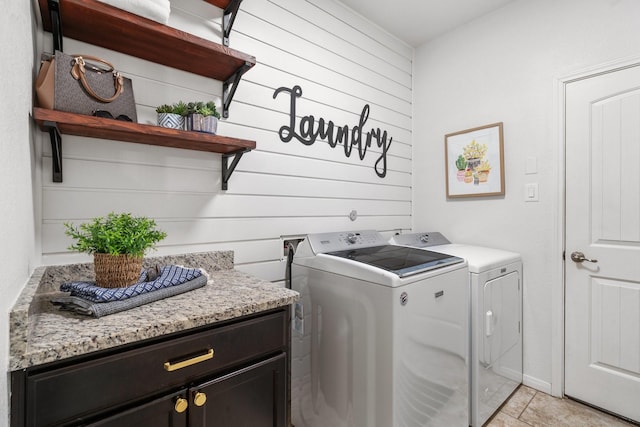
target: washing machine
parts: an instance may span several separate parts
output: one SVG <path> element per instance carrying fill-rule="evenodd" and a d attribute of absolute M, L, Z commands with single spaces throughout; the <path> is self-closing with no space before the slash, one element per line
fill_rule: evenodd
<path fill-rule="evenodd" d="M 521 256 L 516 253 L 490 248 L 460 244 L 453 244 L 439 232 L 396 235 L 391 239 L 392 243 L 450 254 L 463 258 L 467 261 L 469 270 L 469 282 L 471 293 L 471 338 L 470 425 L 481 427 L 508 398 L 523 380 L 522 363 L 522 267 Z"/>
<path fill-rule="evenodd" d="M 469 295 L 467 264 L 462 258 L 436 252 L 391 245 L 378 231 L 365 231 L 310 234 L 297 247 L 291 266 L 291 287 L 302 295 L 293 310 L 291 386 L 292 422 L 295 427 L 436 427 L 468 426 L 468 356 Z"/>

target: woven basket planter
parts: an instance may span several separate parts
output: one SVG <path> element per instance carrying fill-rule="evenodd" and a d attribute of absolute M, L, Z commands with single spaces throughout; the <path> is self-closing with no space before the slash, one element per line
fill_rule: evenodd
<path fill-rule="evenodd" d="M 126 255 L 114 255 L 99 253 L 94 253 L 94 268 L 96 279 L 96 284 L 101 287 L 110 288 L 126 287 L 137 282 L 140 276 L 143 258 Z"/>

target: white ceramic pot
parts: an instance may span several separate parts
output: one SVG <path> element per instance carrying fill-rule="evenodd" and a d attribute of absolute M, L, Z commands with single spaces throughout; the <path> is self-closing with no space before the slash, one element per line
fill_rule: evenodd
<path fill-rule="evenodd" d="M 178 114 L 170 113 L 158 113 L 158 125 L 162 127 L 183 130 L 185 123 L 184 117 Z"/>

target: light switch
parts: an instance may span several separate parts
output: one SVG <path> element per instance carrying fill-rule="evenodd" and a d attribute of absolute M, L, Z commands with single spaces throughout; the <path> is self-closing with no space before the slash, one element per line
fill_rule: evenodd
<path fill-rule="evenodd" d="M 525 201 L 528 202 L 535 202 L 539 201 L 538 190 L 538 184 L 536 183 L 528 183 L 525 187 Z"/>

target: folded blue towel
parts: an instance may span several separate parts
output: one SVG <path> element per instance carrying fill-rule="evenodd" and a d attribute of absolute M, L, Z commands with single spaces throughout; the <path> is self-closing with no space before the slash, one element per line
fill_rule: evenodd
<path fill-rule="evenodd" d="M 164 288 L 132 297 L 125 300 L 96 303 L 87 300 L 80 297 L 72 296 L 63 296 L 52 299 L 52 303 L 57 306 L 62 310 L 69 311 L 98 318 L 104 316 L 130 309 L 146 304 L 196 289 L 207 285 L 207 277 L 202 275 L 194 279 L 181 284 Z"/>
<path fill-rule="evenodd" d="M 105 288 L 97 286 L 94 282 L 73 282 L 65 283 L 60 286 L 60 290 L 64 292 L 71 292 L 70 296 L 79 297 L 92 302 L 99 303 L 125 300 L 132 297 L 165 288 L 181 284 L 195 279 L 203 274 L 202 270 L 193 268 L 186 268 L 174 265 L 169 265 L 161 268 L 158 276 L 150 281 L 145 281 L 148 279 L 146 271 L 142 271 L 138 282 L 127 287 L 117 288 Z"/>

